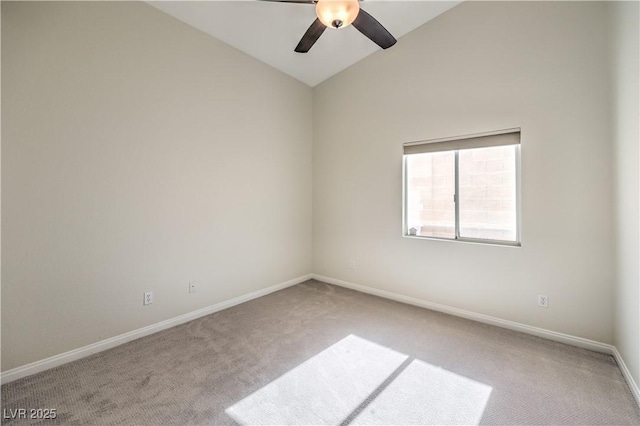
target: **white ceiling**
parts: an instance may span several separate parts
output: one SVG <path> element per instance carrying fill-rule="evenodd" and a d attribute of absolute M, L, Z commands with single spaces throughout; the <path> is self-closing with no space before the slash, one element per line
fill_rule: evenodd
<path fill-rule="evenodd" d="M 294 48 L 316 17 L 314 5 L 305 4 L 279 3 L 262 1 L 234 0 L 230 1 L 148 1 L 151 5 L 200 30 L 256 58 L 313 87 L 318 84 L 369 55 L 381 49 L 351 26 L 339 30 L 327 29 L 309 52 L 304 54 L 294 52 Z M 437 1 L 365 0 L 360 6 L 372 15 L 402 43 L 402 36 L 462 2 L 460 1 Z"/>

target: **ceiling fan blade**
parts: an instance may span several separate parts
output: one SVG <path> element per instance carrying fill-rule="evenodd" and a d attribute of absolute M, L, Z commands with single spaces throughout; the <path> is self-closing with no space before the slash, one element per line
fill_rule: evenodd
<path fill-rule="evenodd" d="M 294 50 L 299 53 L 304 53 L 308 52 L 325 30 L 326 26 L 322 24 L 320 20 L 316 18 L 316 19 L 307 30 L 302 38 Z"/>
<path fill-rule="evenodd" d="M 315 4 L 315 1 L 313 0 L 262 0 L 260 1 L 275 2 L 287 3 L 304 4 Z"/>
<path fill-rule="evenodd" d="M 395 44 L 397 40 L 391 34 L 387 29 L 363 9 L 361 8 L 358 15 L 352 24 L 357 29 L 363 34 L 383 49 L 387 49 Z"/>

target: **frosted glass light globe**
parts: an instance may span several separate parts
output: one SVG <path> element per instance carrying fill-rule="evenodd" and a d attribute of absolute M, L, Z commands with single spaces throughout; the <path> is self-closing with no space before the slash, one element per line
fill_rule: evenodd
<path fill-rule="evenodd" d="M 358 14 L 360 9 L 358 0 L 319 0 L 316 5 L 316 13 L 318 18 L 323 24 L 329 28 L 343 28 L 349 25 L 354 21 Z"/>

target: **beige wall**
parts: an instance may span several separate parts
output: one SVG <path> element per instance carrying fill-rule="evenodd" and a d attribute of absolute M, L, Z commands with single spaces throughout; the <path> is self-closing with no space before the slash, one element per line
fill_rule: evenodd
<path fill-rule="evenodd" d="M 311 272 L 311 194 L 312 89 L 141 2 L 2 3 L 2 370 L 6 370 L 157 322 Z M 154 305 L 142 307 L 143 291 L 154 291 Z M 188 281 L 197 281 L 197 294 L 188 294 Z"/>
<path fill-rule="evenodd" d="M 640 88 L 638 80 L 640 75 L 640 31 L 639 27 L 640 11 L 638 2 L 611 2 L 609 6 L 611 15 L 612 77 L 612 113 L 614 142 L 615 186 L 615 217 L 616 231 L 617 285 L 615 295 L 615 343 L 636 383 L 640 385 L 640 253 L 639 246 L 640 230 L 639 226 L 640 214 L 640 159 L 639 100 Z"/>
<path fill-rule="evenodd" d="M 441 304 L 613 344 L 613 272 L 611 206 L 612 164 L 610 133 L 606 11 L 603 3 L 541 2 L 468 2 L 456 7 L 402 38 L 393 49 L 376 53 L 315 88 L 314 99 L 314 273 Z M 503 129 L 522 127 L 522 248 L 403 238 L 401 230 L 402 143 Z M 551 306 L 547 309 L 537 307 L 537 294 L 548 294 Z M 356 260 L 356 269 L 349 269 L 349 260 Z"/>

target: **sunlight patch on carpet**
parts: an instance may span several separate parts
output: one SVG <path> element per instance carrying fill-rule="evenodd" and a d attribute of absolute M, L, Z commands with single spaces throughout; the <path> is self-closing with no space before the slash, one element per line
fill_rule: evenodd
<path fill-rule="evenodd" d="M 352 424 L 436 424 L 441 425 L 454 424 L 475 425 L 479 424 L 492 391 L 492 387 L 448 371 L 419 360 L 414 360 L 355 418 Z"/>
<path fill-rule="evenodd" d="M 412 360 L 406 355 L 354 335 L 350 335 L 341 340 L 225 410 L 227 414 L 240 424 L 262 425 L 325 424 L 339 425 L 343 423 L 370 424 L 479 424 L 491 392 L 491 387 L 416 359 Z"/>
<path fill-rule="evenodd" d="M 242 424 L 336 424 L 341 422 L 369 396 L 408 356 L 353 335 L 349 335 L 343 339 L 288 372 L 274 381 L 225 410 L 233 419 Z"/>

